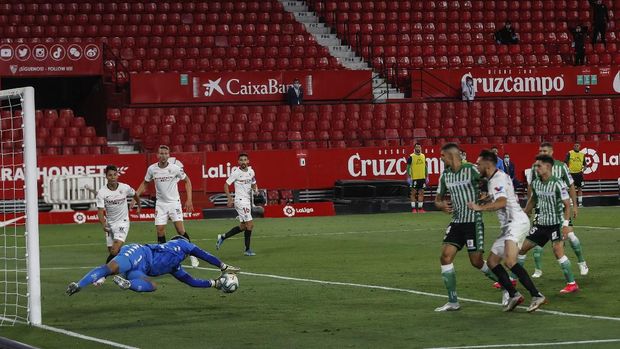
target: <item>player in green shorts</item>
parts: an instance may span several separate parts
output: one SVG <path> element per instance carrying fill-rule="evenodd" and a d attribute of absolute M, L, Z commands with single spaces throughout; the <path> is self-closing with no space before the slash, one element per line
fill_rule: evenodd
<path fill-rule="evenodd" d="M 456 278 L 453 262 L 456 255 L 463 247 L 467 248 L 471 265 L 480 270 L 492 280 L 497 281 L 496 277 L 483 260 L 484 244 L 484 228 L 481 213 L 468 208 L 468 202 L 476 202 L 480 194 L 480 174 L 474 165 L 470 163 L 462 163 L 459 147 L 454 143 L 446 143 L 441 150 L 441 159 L 447 167 L 441 175 L 435 202 L 436 207 L 444 212 L 452 215 L 452 219 L 446 231 L 443 241 L 441 257 L 440 257 L 442 277 L 448 292 L 448 303 L 434 310 L 439 312 L 460 310 L 456 289 Z M 450 194 L 450 201 L 445 197 Z"/>

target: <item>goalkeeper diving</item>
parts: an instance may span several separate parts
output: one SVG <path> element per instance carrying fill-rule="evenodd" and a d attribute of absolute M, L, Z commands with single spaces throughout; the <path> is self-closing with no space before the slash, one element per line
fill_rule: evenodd
<path fill-rule="evenodd" d="M 151 292 L 156 290 L 157 285 L 148 278 L 171 273 L 178 280 L 192 287 L 205 288 L 213 287 L 220 289 L 220 279 L 203 280 L 194 278 L 182 268 L 181 263 L 189 256 L 194 256 L 207 262 L 219 268 L 222 273 L 238 273 L 239 268 L 225 264 L 216 257 L 201 249 L 181 236 L 175 236 L 171 241 L 161 244 L 129 244 L 122 247 L 118 255 L 106 264 L 102 265 L 91 270 L 79 282 L 73 282 L 67 286 L 66 294 L 70 296 L 97 280 L 115 274 L 114 281 L 121 289 L 129 289 L 136 292 Z"/>

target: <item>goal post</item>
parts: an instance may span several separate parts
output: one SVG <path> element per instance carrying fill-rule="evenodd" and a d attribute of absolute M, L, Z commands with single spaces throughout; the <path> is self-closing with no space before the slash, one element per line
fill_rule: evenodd
<path fill-rule="evenodd" d="M 26 323 L 39 326 L 42 322 L 41 305 L 38 206 L 38 180 L 34 88 L 24 87 L 0 91 L 0 166 L 2 170 L 14 173 L 23 171 L 23 180 L 2 180 L 0 187 L 0 209 L 0 226 L 4 253 L 0 251 L 0 266 L 3 274 L 0 279 L 0 325 L 11 325 L 17 323 Z"/>

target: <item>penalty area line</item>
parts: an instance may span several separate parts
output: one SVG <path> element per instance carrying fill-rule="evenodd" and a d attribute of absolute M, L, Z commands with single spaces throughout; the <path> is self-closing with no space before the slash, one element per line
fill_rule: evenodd
<path fill-rule="evenodd" d="M 239 275 L 245 275 L 292 281 L 329 285 L 355 287 L 359 288 L 374 289 L 407 293 L 430 297 L 441 298 L 446 298 L 445 295 L 411 289 L 399 288 L 375 285 L 341 282 L 320 280 L 303 278 L 292 277 L 261 273 L 257 273 L 241 271 Z M 570 313 L 544 309 L 539 309 L 537 312 L 562 316 L 582 318 L 603 320 L 620 321 L 620 317 L 615 317 L 594 315 L 584 314 Z M 499 303 L 493 302 L 461 297 L 458 299 L 466 302 L 497 306 L 503 306 Z M 196 269 L 219 271 L 215 269 L 211 268 L 196 267 Z M 520 307 L 518 308 L 526 309 L 526 307 Z"/>
<path fill-rule="evenodd" d="M 588 344 L 616 343 L 620 341 L 620 339 L 603 339 L 601 340 L 593 340 L 571 341 L 558 342 L 530 343 L 501 344 L 487 345 L 458 346 L 444 347 L 429 347 L 424 349 L 472 349 L 495 348 L 518 347 L 527 347 L 550 346 L 577 345 Z"/>

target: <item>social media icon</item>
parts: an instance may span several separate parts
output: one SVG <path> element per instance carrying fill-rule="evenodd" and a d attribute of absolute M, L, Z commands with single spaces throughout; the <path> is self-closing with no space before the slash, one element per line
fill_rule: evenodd
<path fill-rule="evenodd" d="M 34 47 L 34 55 L 35 59 L 40 60 L 40 61 L 46 59 L 48 54 L 46 46 L 38 45 Z"/>
<path fill-rule="evenodd" d="M 11 59 L 13 55 L 13 50 L 11 47 L 7 46 L 4 46 L 0 48 L 0 58 L 4 59 L 5 60 Z"/>
<path fill-rule="evenodd" d="M 68 57 L 72 60 L 77 60 L 81 58 L 82 56 L 82 49 L 80 46 L 76 45 L 70 45 L 68 51 Z"/>
<path fill-rule="evenodd" d="M 59 61 L 65 58 L 65 48 L 60 45 L 53 45 L 51 49 L 51 56 L 53 60 Z"/>
<path fill-rule="evenodd" d="M 100 51 L 99 47 L 93 44 L 90 44 L 86 46 L 84 53 L 87 59 L 92 60 L 98 59 L 100 55 Z"/>

